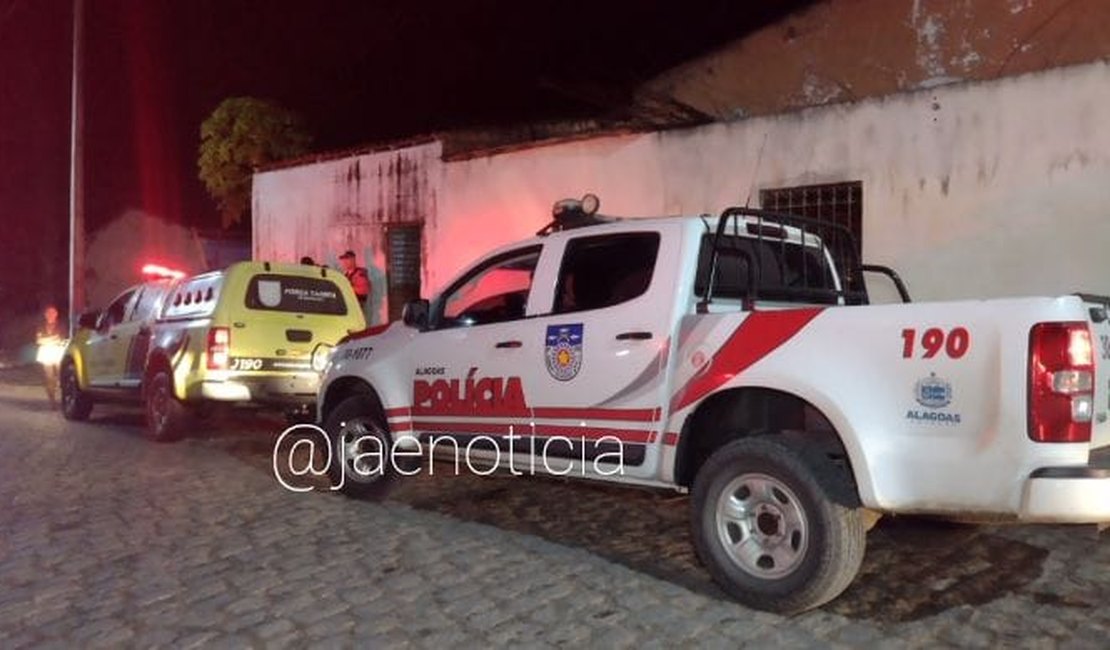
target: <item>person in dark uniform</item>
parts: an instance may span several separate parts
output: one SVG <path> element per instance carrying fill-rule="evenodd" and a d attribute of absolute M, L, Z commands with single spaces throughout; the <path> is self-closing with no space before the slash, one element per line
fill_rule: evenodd
<path fill-rule="evenodd" d="M 358 266 L 355 253 L 351 250 L 347 250 L 346 252 L 339 256 L 340 265 L 345 275 L 350 282 L 360 305 L 365 305 L 370 295 L 372 288 L 368 273 L 366 268 Z"/>

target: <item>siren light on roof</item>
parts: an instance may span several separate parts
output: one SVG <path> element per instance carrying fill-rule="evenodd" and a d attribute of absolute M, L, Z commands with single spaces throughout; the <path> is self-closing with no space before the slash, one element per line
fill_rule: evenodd
<path fill-rule="evenodd" d="M 185 273 L 179 270 L 173 269 L 157 264 L 148 263 L 142 266 L 141 272 L 145 279 L 179 279 L 185 277 Z"/>

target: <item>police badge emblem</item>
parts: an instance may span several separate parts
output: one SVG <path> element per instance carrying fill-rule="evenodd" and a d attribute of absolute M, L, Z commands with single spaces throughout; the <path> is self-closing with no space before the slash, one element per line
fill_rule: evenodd
<path fill-rule="evenodd" d="M 577 375 L 582 365 L 583 324 L 552 325 L 547 327 L 545 341 L 545 361 L 548 372 L 555 379 L 559 381 L 569 381 Z"/>
<path fill-rule="evenodd" d="M 282 286 L 280 281 L 270 280 L 258 280 L 257 285 L 258 299 L 260 304 L 264 307 L 269 308 L 276 308 L 280 306 L 282 301 Z"/>

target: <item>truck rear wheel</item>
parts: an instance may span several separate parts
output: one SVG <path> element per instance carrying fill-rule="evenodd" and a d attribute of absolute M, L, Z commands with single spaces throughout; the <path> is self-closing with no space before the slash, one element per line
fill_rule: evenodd
<path fill-rule="evenodd" d="M 144 431 L 147 438 L 156 442 L 170 442 L 178 440 L 182 436 L 186 414 L 185 408 L 174 394 L 172 380 L 168 372 L 163 370 L 155 373 L 146 388 L 145 395 L 146 427 Z"/>
<path fill-rule="evenodd" d="M 331 449 L 331 461 L 328 466 L 328 474 L 333 486 L 347 496 L 367 500 L 382 500 L 389 494 L 400 480 L 391 458 L 392 439 L 378 404 L 368 395 L 353 395 L 345 399 L 330 411 L 323 424 Z"/>
<path fill-rule="evenodd" d="M 738 440 L 715 451 L 698 472 L 694 483 L 691 518 L 696 551 L 716 582 L 738 601 L 753 608 L 791 615 L 820 606 L 841 594 L 858 574 L 865 550 L 865 524 L 859 510 L 835 503 L 823 492 L 814 470 L 803 459 L 802 455 L 773 436 Z"/>

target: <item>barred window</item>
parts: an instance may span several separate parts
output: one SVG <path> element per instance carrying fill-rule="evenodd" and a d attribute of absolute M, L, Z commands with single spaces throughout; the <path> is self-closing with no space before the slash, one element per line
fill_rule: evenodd
<path fill-rule="evenodd" d="M 852 233 L 858 252 L 862 250 L 862 181 L 848 182 L 779 188 L 763 189 L 760 193 L 760 204 L 763 209 L 797 215 L 844 226 Z"/>
<path fill-rule="evenodd" d="M 387 266 L 386 270 L 388 287 L 387 305 L 390 321 L 401 318 L 404 306 L 408 302 L 419 298 L 421 289 L 422 247 L 422 223 L 405 223 L 403 224 L 390 224 L 386 229 L 387 252 Z"/>

